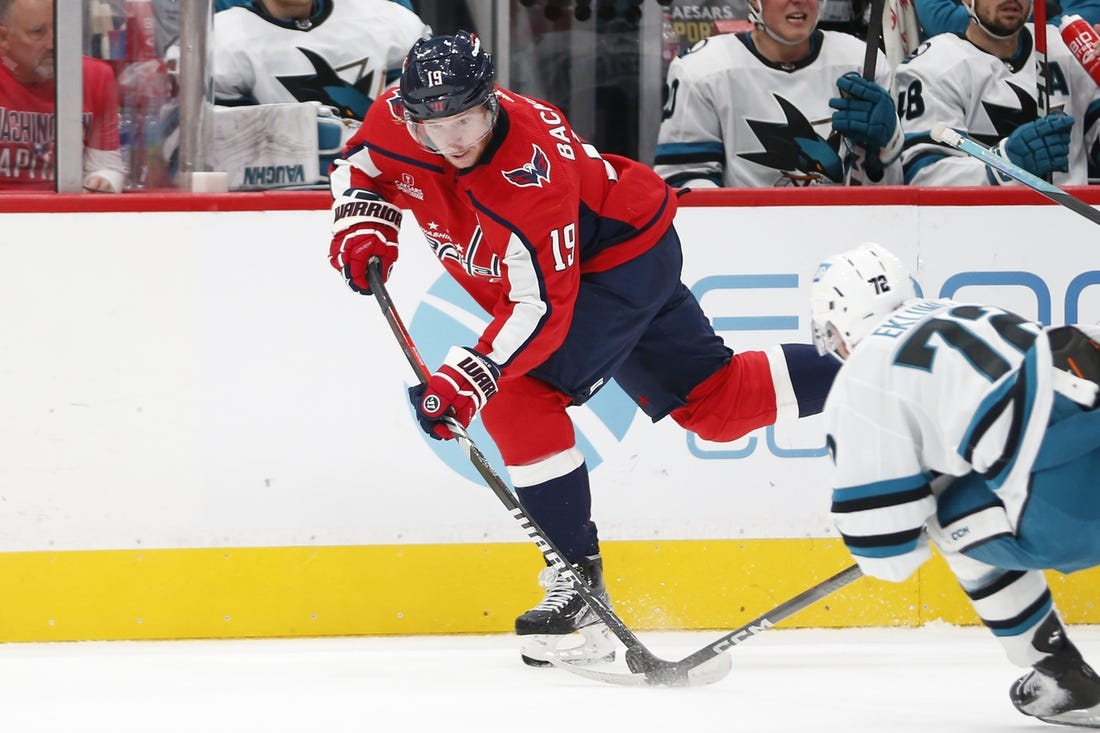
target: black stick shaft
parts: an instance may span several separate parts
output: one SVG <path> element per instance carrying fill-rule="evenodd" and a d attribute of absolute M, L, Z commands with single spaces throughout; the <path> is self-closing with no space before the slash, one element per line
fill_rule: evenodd
<path fill-rule="evenodd" d="M 880 39 L 882 34 L 882 28 L 884 8 L 884 0 L 872 0 L 870 8 L 870 16 L 868 20 L 868 24 L 863 72 L 863 79 L 874 82 L 876 71 Z"/>
<path fill-rule="evenodd" d="M 857 565 L 852 565 L 839 573 L 806 590 L 759 617 L 736 629 L 725 634 L 706 646 L 682 659 L 676 664 L 694 667 L 716 656 L 758 634 L 862 577 L 863 573 Z"/>

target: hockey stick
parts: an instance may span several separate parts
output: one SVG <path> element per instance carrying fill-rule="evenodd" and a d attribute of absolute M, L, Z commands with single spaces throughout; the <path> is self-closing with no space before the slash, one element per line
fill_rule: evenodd
<path fill-rule="evenodd" d="M 874 81 L 875 77 L 879 48 L 879 42 L 882 35 L 883 19 L 885 0 L 872 0 L 870 8 L 870 16 L 868 20 L 865 54 L 862 76 L 866 81 Z"/>
<path fill-rule="evenodd" d="M 930 134 L 932 139 L 936 141 L 959 150 L 1024 184 L 1046 197 L 1085 217 L 1094 223 L 1100 224 L 1100 212 L 1062 189 L 1034 175 L 981 144 L 960 134 L 942 122 L 934 124 Z"/>
<path fill-rule="evenodd" d="M 1046 0 L 1033 0 L 1033 18 L 1037 95 L 1037 118 L 1045 117 L 1049 112 L 1050 77 L 1047 59 L 1047 15 Z"/>
<path fill-rule="evenodd" d="M 721 655 L 732 647 L 740 644 L 860 578 L 863 574 L 858 565 L 852 565 L 839 573 L 806 590 L 768 612 L 737 628 L 671 665 L 668 669 L 674 670 L 683 667 L 690 669 L 702 666 Z M 584 668 L 551 658 L 552 664 L 584 677 L 600 681 L 629 686 L 638 686 L 658 684 L 672 684 L 663 679 L 666 670 L 658 669 L 645 674 L 638 673 L 625 675 Z M 629 667 L 631 659 L 631 650 L 627 649 L 626 656 Z"/>
<path fill-rule="evenodd" d="M 462 426 L 455 419 L 447 418 L 447 425 L 457 442 L 488 486 L 542 553 L 547 563 L 570 581 L 577 592 L 600 619 L 625 646 L 628 667 L 654 685 L 695 686 L 713 683 L 726 676 L 732 666 L 727 656 L 706 665 L 704 660 L 689 664 L 675 663 L 661 659 L 652 654 L 601 598 L 593 592 L 535 521 L 526 514 L 509 488 L 496 472 Z M 368 265 L 368 278 L 371 289 L 385 317 L 405 356 L 421 384 L 428 382 L 430 373 L 397 311 L 384 284 L 378 258 L 372 257 Z"/>
<path fill-rule="evenodd" d="M 1041 119 L 1048 115 L 1049 111 L 1050 79 L 1050 73 L 1047 61 L 1047 17 L 1046 0 L 1032 0 L 1033 8 L 1033 19 L 1035 58 L 1037 102 L 1037 119 Z M 1053 179 L 1049 173 L 1043 179 L 1049 182 Z"/>
<path fill-rule="evenodd" d="M 868 23 L 864 61 L 862 71 L 863 79 L 874 82 L 878 58 L 879 44 L 882 33 L 885 0 L 871 0 L 870 13 Z M 857 161 L 852 168 L 859 166 L 858 158 L 865 160 L 861 168 L 869 180 L 876 182 L 881 179 L 881 171 L 876 178 L 866 171 L 865 163 L 867 152 L 864 148 L 862 153 L 857 155 Z M 862 180 L 854 174 L 851 167 L 846 173 L 845 185 L 862 185 Z"/>

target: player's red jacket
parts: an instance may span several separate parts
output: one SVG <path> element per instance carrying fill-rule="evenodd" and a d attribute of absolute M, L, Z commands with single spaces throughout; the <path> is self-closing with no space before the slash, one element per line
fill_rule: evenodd
<path fill-rule="evenodd" d="M 16 80 L 4 65 L 0 63 L 0 190 L 54 190 L 56 166 L 56 130 L 54 108 L 55 84 L 53 80 L 26 85 Z M 84 57 L 82 66 L 83 82 L 83 142 L 86 147 L 109 151 L 119 149 L 119 112 L 117 88 L 111 68 L 103 61 Z"/>
<path fill-rule="evenodd" d="M 406 131 L 397 90 L 390 90 L 371 106 L 360 129 L 351 139 L 331 176 L 334 197 L 353 187 L 372 190 L 399 208 L 411 210 L 438 258 L 452 275 L 493 318 L 475 348 L 501 366 L 503 376 L 522 374 L 544 361 L 562 342 L 570 325 L 581 274 L 604 271 L 630 260 L 652 247 L 670 227 L 676 210 L 676 196 L 650 168 L 621 156 L 603 155 L 575 134 L 562 113 L 550 104 L 498 88 L 500 114 L 489 145 L 477 166 L 460 170 L 418 145 Z"/>

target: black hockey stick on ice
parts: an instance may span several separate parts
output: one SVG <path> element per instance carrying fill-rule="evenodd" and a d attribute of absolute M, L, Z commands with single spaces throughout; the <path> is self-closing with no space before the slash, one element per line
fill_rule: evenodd
<path fill-rule="evenodd" d="M 706 665 L 704 660 L 687 664 L 670 662 L 654 656 L 600 597 L 593 592 L 535 521 L 526 514 L 509 488 L 496 472 L 462 426 L 455 420 L 448 418 L 447 425 L 457 442 L 488 486 L 542 553 L 547 563 L 570 581 L 576 591 L 626 648 L 627 664 L 631 671 L 654 685 L 681 686 L 695 686 L 713 683 L 726 676 L 732 666 L 727 656 Z M 379 259 L 371 258 L 368 267 L 368 279 L 373 293 L 405 356 L 421 384 L 428 382 L 430 373 L 397 311 L 381 277 Z"/>
<path fill-rule="evenodd" d="M 723 653 L 740 644 L 860 578 L 863 574 L 857 565 L 853 565 L 812 587 L 744 625 L 727 633 L 693 653 L 670 665 L 667 669 L 685 668 L 690 669 L 702 667 L 713 660 L 723 657 Z M 672 684 L 663 679 L 666 669 L 656 669 L 643 674 L 637 672 L 629 675 L 611 673 L 577 666 L 551 658 L 552 663 L 583 677 L 616 684 L 638 686 L 660 684 Z M 627 665 L 634 669 L 631 661 L 632 649 L 627 649 L 626 654 Z"/>
<path fill-rule="evenodd" d="M 1095 223 L 1100 225 L 1100 212 L 1071 194 L 1018 166 L 989 148 L 961 134 L 944 123 L 940 122 L 935 124 L 930 133 L 933 140 L 959 150 L 975 158 L 1031 188 L 1049 199 L 1066 207 Z"/>

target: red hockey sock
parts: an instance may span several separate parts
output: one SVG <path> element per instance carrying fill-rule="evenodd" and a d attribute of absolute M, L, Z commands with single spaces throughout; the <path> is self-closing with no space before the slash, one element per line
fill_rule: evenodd
<path fill-rule="evenodd" d="M 754 430 L 774 423 L 777 415 L 776 393 L 767 356 L 763 351 L 749 351 L 734 355 L 728 364 L 695 387 L 690 394 L 686 405 L 673 411 L 671 415 L 677 423 L 706 440 L 718 442 L 727 442 L 735 440 Z"/>

